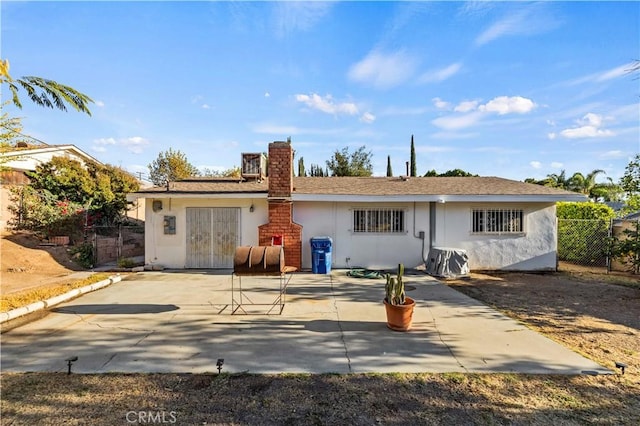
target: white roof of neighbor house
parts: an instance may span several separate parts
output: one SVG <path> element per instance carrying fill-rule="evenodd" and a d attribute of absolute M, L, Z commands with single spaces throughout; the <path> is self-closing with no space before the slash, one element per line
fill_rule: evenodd
<path fill-rule="evenodd" d="M 4 152 L 0 154 L 5 160 L 3 166 L 9 168 L 20 170 L 27 170 L 34 171 L 37 165 L 48 162 L 55 156 L 66 156 L 79 159 L 85 162 L 93 162 L 102 165 L 100 161 L 71 144 L 66 145 L 49 145 L 39 146 L 17 147 L 13 148 L 9 151 Z"/>
<path fill-rule="evenodd" d="M 428 201 L 447 202 L 465 201 L 540 202 L 573 201 L 587 201 L 586 196 L 568 191 L 496 177 L 413 177 L 409 178 L 393 177 L 293 177 L 292 201 L 340 201 L 363 202 L 395 201 L 400 202 Z M 154 187 L 141 190 L 131 195 L 135 198 L 153 197 L 192 198 L 248 198 L 267 197 L 268 189 L 268 178 L 258 181 L 244 181 L 238 178 L 191 178 L 170 183 L 168 187 Z"/>

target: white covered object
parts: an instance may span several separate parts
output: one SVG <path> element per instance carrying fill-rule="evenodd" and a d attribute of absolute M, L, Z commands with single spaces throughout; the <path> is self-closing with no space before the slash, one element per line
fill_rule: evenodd
<path fill-rule="evenodd" d="M 429 251 L 427 259 L 425 260 L 426 268 L 426 272 L 431 275 L 448 278 L 453 278 L 469 275 L 468 257 L 465 249 L 438 247 L 432 247 Z"/>

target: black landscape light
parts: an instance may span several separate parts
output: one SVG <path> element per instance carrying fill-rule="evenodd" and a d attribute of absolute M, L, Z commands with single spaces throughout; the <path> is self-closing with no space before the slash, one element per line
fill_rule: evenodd
<path fill-rule="evenodd" d="M 78 358 L 76 355 L 65 360 L 67 362 L 68 366 L 68 375 L 72 374 L 71 373 L 71 369 L 72 363 L 78 360 Z"/>
<path fill-rule="evenodd" d="M 216 366 L 218 370 L 219 375 L 220 374 L 222 367 L 224 363 L 224 359 L 220 358 L 218 360 L 217 358 Z"/>
<path fill-rule="evenodd" d="M 625 374 L 625 369 L 627 366 L 627 364 L 620 362 L 615 362 L 615 366 L 621 370 L 621 374 Z"/>

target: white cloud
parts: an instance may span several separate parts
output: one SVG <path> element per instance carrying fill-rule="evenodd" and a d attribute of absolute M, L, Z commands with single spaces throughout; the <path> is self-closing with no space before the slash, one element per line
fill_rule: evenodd
<path fill-rule="evenodd" d="M 604 71 L 603 71 L 587 75 L 568 82 L 569 85 L 576 85 L 586 83 L 593 83 L 604 82 L 613 79 L 621 77 L 628 74 L 629 71 L 634 64 L 633 61 Z"/>
<path fill-rule="evenodd" d="M 450 103 L 442 100 L 441 98 L 437 97 L 436 97 L 432 99 L 432 101 L 436 107 L 437 108 L 442 110 L 446 110 L 450 109 Z"/>
<path fill-rule="evenodd" d="M 125 139 L 121 141 L 121 145 L 125 146 L 127 150 L 133 153 L 137 153 L 137 154 L 141 153 L 148 144 L 149 146 L 149 141 L 144 138 L 135 136 L 137 137 L 132 137 Z"/>
<path fill-rule="evenodd" d="M 123 147 L 129 151 L 138 154 L 143 152 L 144 148 L 150 144 L 149 140 L 138 136 L 133 137 L 116 139 L 114 138 L 102 138 L 94 140 L 93 143 L 92 149 L 97 152 L 106 152 L 108 146 L 119 147 Z"/>
<path fill-rule="evenodd" d="M 265 92 L 264 96 L 265 98 L 269 98 L 271 96 L 269 92 Z"/>
<path fill-rule="evenodd" d="M 103 101 L 98 101 L 100 100 L 96 101 L 95 102 L 96 106 L 100 107 L 104 107 L 105 105 Z"/>
<path fill-rule="evenodd" d="M 369 124 L 374 122 L 376 118 L 373 114 L 369 112 L 366 112 L 361 116 L 360 121 Z"/>
<path fill-rule="evenodd" d="M 548 139 L 552 140 L 556 139 L 557 135 L 555 132 L 552 132 L 547 134 Z"/>
<path fill-rule="evenodd" d="M 464 113 L 469 112 L 475 110 L 478 104 L 478 101 L 464 101 L 460 103 L 454 108 L 454 111 Z"/>
<path fill-rule="evenodd" d="M 323 97 L 317 94 L 313 93 L 311 95 L 301 94 L 296 94 L 295 97 L 296 101 L 300 102 L 306 105 L 310 108 L 329 114 L 339 115 L 337 114 L 355 115 L 359 113 L 356 104 L 349 102 L 335 103 L 331 95 L 327 95 Z"/>
<path fill-rule="evenodd" d="M 505 36 L 518 36 L 540 34 L 556 27 L 559 23 L 551 16 L 545 12 L 546 4 L 533 4 L 529 6 L 522 6 L 517 10 L 495 22 L 480 34 L 475 41 L 476 46 L 480 46 Z"/>
<path fill-rule="evenodd" d="M 480 112 L 475 112 L 464 115 L 452 115 L 444 117 L 440 117 L 432 120 L 432 124 L 440 128 L 447 130 L 454 130 L 464 128 L 471 126 L 480 120 L 481 116 Z"/>
<path fill-rule="evenodd" d="M 205 103 L 206 104 L 202 104 L 201 108 L 204 109 L 211 109 L 211 106 Z"/>
<path fill-rule="evenodd" d="M 616 135 L 613 131 L 601 128 L 603 123 L 603 117 L 594 113 L 588 113 L 581 119 L 577 120 L 578 126 L 560 131 L 560 135 L 566 138 L 573 139 L 585 138 L 608 137 Z"/>
<path fill-rule="evenodd" d="M 274 22 L 276 33 L 279 37 L 284 37 L 295 31 L 306 31 L 314 27 L 322 18 L 328 14 L 333 6 L 332 2 L 287 2 L 278 2 L 274 4 Z"/>
<path fill-rule="evenodd" d="M 419 78 L 419 82 L 424 83 L 440 82 L 445 80 L 449 78 L 458 73 L 461 68 L 461 63 L 454 63 L 444 68 L 436 70 L 432 70 L 425 73 Z"/>
<path fill-rule="evenodd" d="M 536 169 L 540 169 L 542 166 L 542 164 L 538 161 L 532 161 L 529 163 L 532 168 Z"/>
<path fill-rule="evenodd" d="M 493 99 L 486 104 L 479 107 L 480 111 L 495 112 L 501 115 L 512 113 L 519 113 L 521 114 L 531 112 L 537 105 L 530 99 L 518 96 L 510 97 L 504 96 L 500 96 Z"/>
<path fill-rule="evenodd" d="M 350 67 L 348 74 L 348 78 L 354 81 L 366 84 L 378 88 L 385 89 L 400 85 L 410 78 L 414 73 L 416 65 L 415 60 L 403 51 L 385 54 L 377 51 L 372 51 L 363 59 Z"/>
<path fill-rule="evenodd" d="M 114 145 L 118 142 L 113 138 L 102 138 L 94 140 L 94 144 L 97 145 Z"/>
<path fill-rule="evenodd" d="M 564 165 L 562 162 L 552 162 L 551 165 L 552 168 L 557 169 L 561 169 L 565 166 Z"/>

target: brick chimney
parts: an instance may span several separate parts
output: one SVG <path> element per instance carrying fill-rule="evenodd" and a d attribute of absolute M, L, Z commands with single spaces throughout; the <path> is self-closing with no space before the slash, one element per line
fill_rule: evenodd
<path fill-rule="evenodd" d="M 285 262 L 287 266 L 293 266 L 301 270 L 302 250 L 302 226 L 293 222 L 293 206 L 291 198 L 293 187 L 293 150 L 289 142 L 274 142 L 269 145 L 268 172 L 268 210 L 269 222 L 258 227 L 260 246 L 271 245 L 273 235 L 281 235 L 283 239 Z"/>

